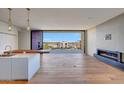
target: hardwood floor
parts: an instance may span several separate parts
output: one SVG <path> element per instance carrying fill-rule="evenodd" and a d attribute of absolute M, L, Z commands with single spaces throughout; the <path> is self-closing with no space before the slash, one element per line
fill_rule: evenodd
<path fill-rule="evenodd" d="M 41 61 L 41 67 L 37 74 L 28 82 L 26 81 L 14 81 L 8 82 L 6 81 L 0 82 L 2 84 L 27 84 L 25 83 L 34 84 L 90 84 L 107 83 L 124 83 L 124 71 L 122 71 L 109 65 L 105 63 L 101 62 L 93 57 L 82 55 L 84 54 L 45 54 L 41 56 L 42 60 Z"/>

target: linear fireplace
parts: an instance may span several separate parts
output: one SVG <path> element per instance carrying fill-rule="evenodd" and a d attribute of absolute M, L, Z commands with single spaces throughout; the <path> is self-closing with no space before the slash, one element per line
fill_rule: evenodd
<path fill-rule="evenodd" d="M 93 55 L 96 57 L 96 58 L 104 62 L 113 66 L 121 69 L 122 70 L 124 70 L 124 65 L 123 62 L 124 64 L 122 56 L 123 55 L 121 52 L 115 51 L 105 50 L 101 49 L 97 49 L 97 53 Z"/>
<path fill-rule="evenodd" d="M 97 49 L 97 55 L 105 57 L 109 59 L 114 60 L 120 62 L 122 61 L 122 53 L 120 52 L 115 51 L 111 51 L 107 50 Z"/>

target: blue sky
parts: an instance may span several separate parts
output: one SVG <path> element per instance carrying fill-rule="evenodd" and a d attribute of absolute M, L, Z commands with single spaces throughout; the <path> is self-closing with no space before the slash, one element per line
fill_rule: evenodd
<path fill-rule="evenodd" d="M 75 33 L 71 32 L 65 32 L 67 33 L 61 32 L 44 32 L 43 37 L 44 35 L 43 39 L 45 43 L 46 42 L 53 41 L 51 42 L 56 41 L 71 41 L 72 42 L 80 40 L 80 33 L 77 33 L 73 32 Z"/>

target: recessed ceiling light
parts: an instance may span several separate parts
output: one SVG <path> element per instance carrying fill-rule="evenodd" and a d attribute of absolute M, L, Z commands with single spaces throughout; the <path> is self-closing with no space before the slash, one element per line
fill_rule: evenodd
<path fill-rule="evenodd" d="M 95 17 L 88 17 L 88 19 L 95 19 Z"/>

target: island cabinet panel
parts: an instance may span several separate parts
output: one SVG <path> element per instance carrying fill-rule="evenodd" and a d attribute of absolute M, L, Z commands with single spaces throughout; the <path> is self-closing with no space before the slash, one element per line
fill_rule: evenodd
<path fill-rule="evenodd" d="M 10 63 L 11 59 L 5 58 L 0 58 L 0 80 L 11 80 L 11 61 Z"/>
<path fill-rule="evenodd" d="M 28 79 L 29 81 L 38 70 L 39 70 L 40 66 L 40 56 L 36 55 L 34 56 L 33 56 L 29 59 L 28 64 Z"/>
<path fill-rule="evenodd" d="M 13 59 L 12 60 L 12 80 L 27 80 L 28 76 L 28 59 L 26 58 L 15 58 Z"/>
<path fill-rule="evenodd" d="M 39 69 L 40 67 L 40 54 L 16 54 L 15 56 L 7 57 L 0 57 L 0 81 L 3 80 L 28 80 L 32 79 L 32 78 L 36 73 Z"/>

